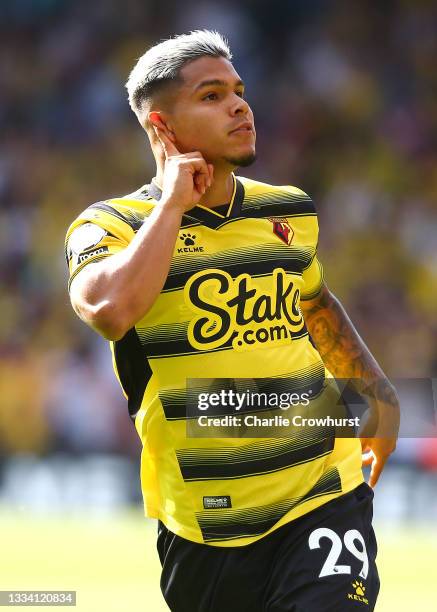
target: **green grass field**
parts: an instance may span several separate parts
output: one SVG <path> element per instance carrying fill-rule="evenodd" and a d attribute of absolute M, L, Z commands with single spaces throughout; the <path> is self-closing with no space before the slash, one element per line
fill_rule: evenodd
<path fill-rule="evenodd" d="M 161 596 L 159 588 L 159 563 L 155 547 L 155 522 L 143 519 L 139 512 L 133 511 L 114 518 L 101 518 L 31 517 L 24 514 L 0 513 L 0 590 L 77 590 L 77 610 L 81 612 L 159 612 L 168 610 Z M 377 524 L 376 529 L 379 542 L 378 564 L 382 583 L 381 593 L 377 607 L 378 612 L 410 612 L 414 610 L 429 611 L 435 608 L 435 589 L 437 557 L 437 530 L 431 533 L 423 529 L 410 528 L 399 531 Z M 35 605 L 32 609 L 48 609 Z"/>

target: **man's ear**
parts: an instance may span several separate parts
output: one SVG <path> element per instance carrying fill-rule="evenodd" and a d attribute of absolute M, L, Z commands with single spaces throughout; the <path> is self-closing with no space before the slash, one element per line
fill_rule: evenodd
<path fill-rule="evenodd" d="M 165 112 L 153 110 L 148 112 L 147 116 L 147 120 L 151 127 L 156 127 L 164 131 L 170 140 L 175 143 L 175 136 L 173 131 L 171 127 L 171 124 Z"/>

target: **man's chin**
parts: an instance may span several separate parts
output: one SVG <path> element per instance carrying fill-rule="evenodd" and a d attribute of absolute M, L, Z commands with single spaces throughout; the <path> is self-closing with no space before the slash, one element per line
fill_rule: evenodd
<path fill-rule="evenodd" d="M 230 157 L 225 157 L 225 161 L 231 165 L 237 167 L 247 167 L 251 165 L 255 162 L 256 158 L 256 152 L 251 152 L 243 155 Z"/>

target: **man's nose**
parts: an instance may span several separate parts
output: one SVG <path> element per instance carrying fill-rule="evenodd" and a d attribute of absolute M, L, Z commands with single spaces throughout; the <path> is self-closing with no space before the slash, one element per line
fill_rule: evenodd
<path fill-rule="evenodd" d="M 249 112 L 250 108 L 246 100 L 236 95 L 235 100 L 231 106 L 231 112 L 232 116 L 239 114 L 246 114 Z"/>

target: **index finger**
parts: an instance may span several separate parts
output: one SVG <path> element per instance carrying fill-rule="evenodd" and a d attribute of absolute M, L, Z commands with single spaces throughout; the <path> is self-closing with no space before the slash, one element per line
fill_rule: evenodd
<path fill-rule="evenodd" d="M 165 132 L 165 130 L 154 124 L 154 129 L 157 136 L 163 148 L 166 159 L 171 156 L 180 155 L 180 153 L 173 142 L 170 139 Z"/>
<path fill-rule="evenodd" d="M 380 476 L 387 460 L 387 457 L 375 457 L 371 467 L 371 471 L 368 483 L 370 487 L 374 488 L 379 479 Z"/>

